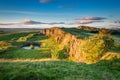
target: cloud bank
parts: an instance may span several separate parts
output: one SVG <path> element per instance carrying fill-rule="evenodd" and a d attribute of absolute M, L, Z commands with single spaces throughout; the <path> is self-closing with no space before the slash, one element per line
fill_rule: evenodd
<path fill-rule="evenodd" d="M 22 19 L 21 24 L 27 24 L 25 25 L 30 24 L 43 24 L 40 22 L 34 21 L 27 19 L 24 20 L 23 21 Z"/>
<path fill-rule="evenodd" d="M 40 22 L 27 19 L 24 20 L 23 21 L 22 19 L 21 24 L 27 24 L 25 25 L 32 24 L 30 25 L 39 24 L 46 24 L 50 25 L 59 24 L 67 24 L 63 22 L 53 22 L 49 23 L 45 22 Z"/>
<path fill-rule="evenodd" d="M 76 23 L 81 24 L 87 24 L 97 22 L 104 22 L 102 21 L 107 18 L 102 17 L 86 17 L 84 18 L 75 19 L 76 21 Z"/>
<path fill-rule="evenodd" d="M 49 22 L 51 23 L 47 22 L 43 22 L 35 21 L 29 19 L 25 19 L 17 23 L 0 23 L 1 26 L 5 26 L 14 25 L 42 25 L 40 24 L 52 25 L 59 24 L 57 25 L 62 24 L 67 24 L 64 22 Z"/>

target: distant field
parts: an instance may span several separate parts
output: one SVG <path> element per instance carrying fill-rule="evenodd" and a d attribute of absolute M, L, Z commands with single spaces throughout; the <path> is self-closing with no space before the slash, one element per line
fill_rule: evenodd
<path fill-rule="evenodd" d="M 37 28 L 0 28 L 0 31 L 3 32 L 12 32 L 25 31 L 30 31 L 41 30 Z"/>
<path fill-rule="evenodd" d="M 7 32 L 6 36 L 4 33 L 4 35 L 0 35 L 0 41 L 6 41 L 11 43 L 13 45 L 11 47 L 6 50 L 0 51 L 0 58 L 9 59 L 35 59 L 46 58 L 50 58 L 51 57 L 50 52 L 49 50 L 45 49 L 30 50 L 26 50 L 19 47 L 25 43 L 26 42 L 17 42 L 17 38 L 18 39 L 21 37 L 27 36 L 29 34 L 34 34 L 34 36 L 27 40 L 27 42 L 38 41 L 45 39 L 46 39 L 48 38 L 44 36 L 40 36 L 36 34 L 40 32 L 20 32 L 18 33 L 10 33 L 8 34 Z"/>

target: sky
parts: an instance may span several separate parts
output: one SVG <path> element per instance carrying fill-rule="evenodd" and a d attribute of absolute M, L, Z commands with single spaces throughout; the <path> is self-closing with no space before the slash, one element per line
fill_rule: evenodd
<path fill-rule="evenodd" d="M 72 27 L 83 26 L 87 26 L 103 28 L 120 28 L 120 0 L 0 0 L 0 28 L 39 28 L 58 27 Z"/>

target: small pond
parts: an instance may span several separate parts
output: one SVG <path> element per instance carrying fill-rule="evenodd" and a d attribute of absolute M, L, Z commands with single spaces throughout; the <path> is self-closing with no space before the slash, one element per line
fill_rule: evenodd
<path fill-rule="evenodd" d="M 24 43 L 21 47 L 21 48 L 29 50 L 33 49 L 37 49 L 40 48 L 41 43 L 37 42 L 28 42 Z"/>

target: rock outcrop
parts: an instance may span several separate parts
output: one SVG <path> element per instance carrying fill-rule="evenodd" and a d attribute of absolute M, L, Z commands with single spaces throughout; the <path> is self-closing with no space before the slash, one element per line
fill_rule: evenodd
<path fill-rule="evenodd" d="M 79 40 L 76 36 L 66 32 L 58 28 L 54 27 L 55 28 L 45 29 L 44 29 L 39 32 L 47 36 L 53 36 L 55 41 L 60 44 L 62 44 L 62 47 L 68 46 L 69 47 L 69 51 L 67 52 L 70 58 L 75 61 L 80 61 L 79 54 L 80 56 L 80 50 L 81 46 L 84 41 L 85 40 L 80 39 Z"/>
<path fill-rule="evenodd" d="M 53 37 L 55 39 L 53 40 L 57 42 L 57 43 L 62 45 L 62 49 L 63 48 L 67 46 L 69 49 L 67 53 L 67 55 L 70 56 L 68 57 L 74 61 L 81 62 L 89 63 L 87 62 L 85 62 L 84 58 L 86 58 L 85 55 L 81 54 L 83 45 L 85 42 L 85 40 L 78 38 L 77 37 L 77 36 L 71 34 L 66 32 L 59 28 L 54 27 L 49 29 L 44 29 L 39 32 L 44 35 Z M 114 57 L 110 57 L 111 58 L 113 58 L 117 56 L 119 59 L 120 57 L 119 58 L 120 55 L 119 54 L 115 55 L 117 54 L 113 54 L 111 55 L 111 53 L 107 54 L 107 52 L 104 57 L 104 55 L 102 56 L 101 57 L 98 61 L 101 60 L 106 60 L 109 58 L 106 58 L 110 56 L 107 55 L 110 55 Z"/>

